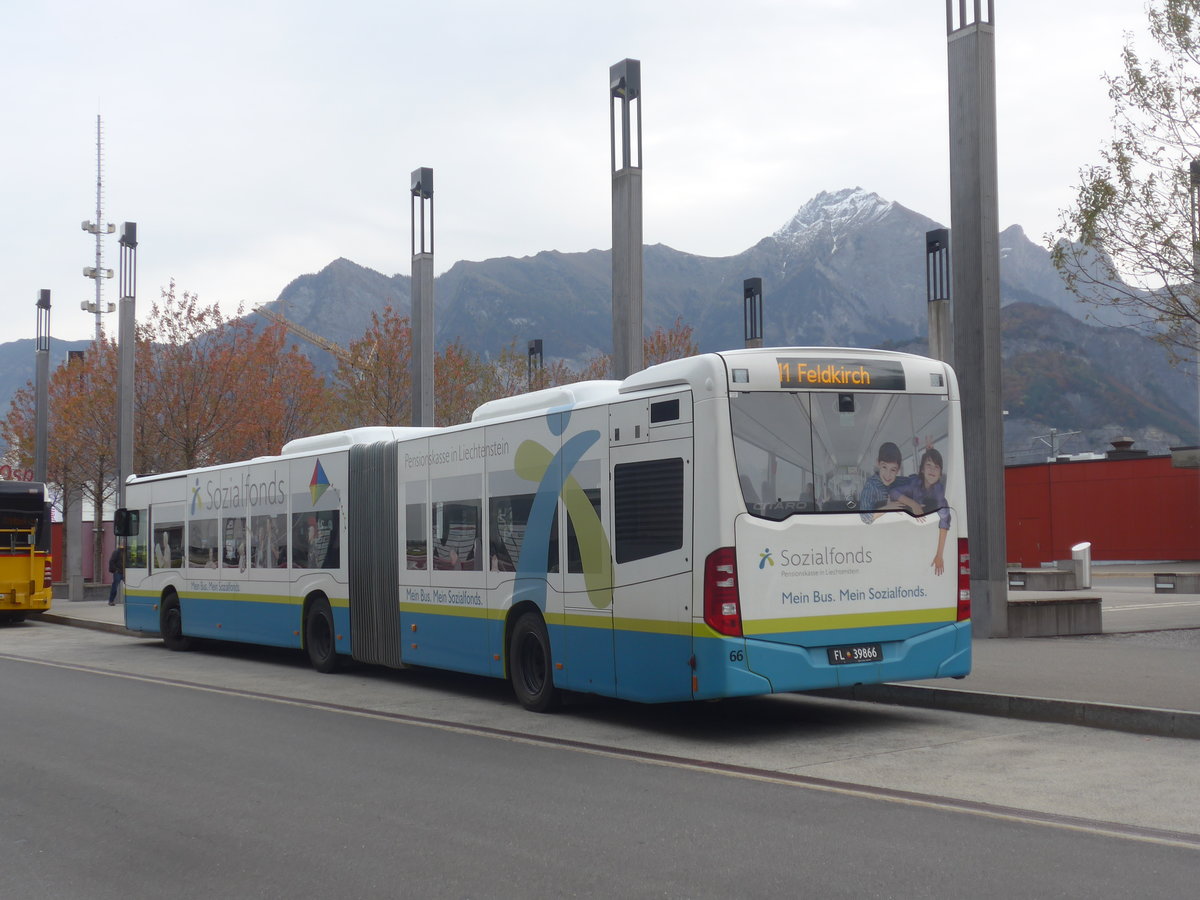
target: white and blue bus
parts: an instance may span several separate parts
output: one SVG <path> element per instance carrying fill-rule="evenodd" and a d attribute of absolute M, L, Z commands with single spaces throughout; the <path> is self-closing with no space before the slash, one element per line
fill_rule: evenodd
<path fill-rule="evenodd" d="M 426 666 L 509 679 L 523 706 L 544 711 L 565 689 L 653 703 L 808 690 L 968 674 L 971 644 L 960 410 L 955 374 L 944 363 L 911 355 L 868 350 L 784 347 L 712 353 L 656 365 L 620 381 L 585 382 L 484 403 L 466 424 L 442 428 L 366 428 L 293 440 L 277 456 L 175 473 L 131 478 L 118 523 L 128 542 L 126 625 L 135 632 L 158 632 L 173 650 L 203 637 L 304 649 L 317 670 L 332 671 L 343 658 L 396 667 Z"/>

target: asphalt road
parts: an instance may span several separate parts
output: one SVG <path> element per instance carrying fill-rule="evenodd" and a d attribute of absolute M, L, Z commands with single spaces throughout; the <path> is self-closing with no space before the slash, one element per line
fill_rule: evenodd
<path fill-rule="evenodd" d="M 1093 579 L 1093 590 L 1080 593 L 1103 594 L 1103 621 L 1105 632 L 1133 632 L 1147 630 L 1192 629 L 1200 623 L 1200 595 L 1184 593 L 1178 594 L 1157 594 L 1153 592 L 1154 579 L 1148 572 L 1135 575 L 1096 575 Z M 1163 569 L 1170 570 L 1172 566 L 1166 565 Z"/>
<path fill-rule="evenodd" d="M 38 624 L 0 631 L 0 897 L 526 896 L 938 896 L 1174 897 L 1190 895 L 1200 851 L 1200 821 L 1195 820 L 1195 742 L 795 697 L 661 707 L 586 701 L 552 716 L 534 716 L 515 707 L 503 683 L 416 670 L 393 672 L 362 667 L 338 676 L 317 676 L 295 654 L 216 645 L 192 654 L 169 654 L 158 642 Z"/>

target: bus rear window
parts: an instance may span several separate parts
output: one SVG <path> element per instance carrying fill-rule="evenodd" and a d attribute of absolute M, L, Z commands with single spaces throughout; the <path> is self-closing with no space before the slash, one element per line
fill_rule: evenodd
<path fill-rule="evenodd" d="M 949 405 L 944 396 L 890 393 L 778 392 L 742 392 L 730 398 L 731 420 L 738 477 L 746 508 L 752 515 L 779 521 L 792 515 L 856 511 L 868 522 L 884 511 L 908 509 L 899 497 L 919 494 L 927 513 L 944 505 L 945 468 L 958 462 L 948 459 Z M 936 459 L 941 481 L 932 483 L 921 471 L 935 471 L 926 461 Z"/>

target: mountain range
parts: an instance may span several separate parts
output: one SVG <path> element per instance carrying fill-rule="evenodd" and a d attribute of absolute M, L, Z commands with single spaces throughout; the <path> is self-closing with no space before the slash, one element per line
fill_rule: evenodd
<path fill-rule="evenodd" d="M 785 225 L 736 256 L 717 258 L 694 255 L 659 244 L 644 247 L 644 316 L 647 332 L 683 319 L 703 352 L 743 345 L 743 279 L 755 276 L 763 278 L 764 344 L 887 347 L 926 353 L 925 233 L 941 226 L 932 219 L 857 187 L 814 196 Z M 1163 453 L 1169 446 L 1197 442 L 1197 379 L 1170 365 L 1165 349 L 1130 328 L 1120 326 L 1111 312 L 1081 303 L 1061 282 L 1046 249 L 1029 240 L 1018 225 L 1000 233 L 1003 379 L 1006 458 L 1012 463 L 1046 458 L 1052 428 L 1061 453 L 1102 452 L 1118 437 L 1132 437 L 1138 448 Z M 611 349 L 611 252 L 593 250 L 579 253 L 544 251 L 529 257 L 457 262 L 435 281 L 435 328 L 439 347 L 456 337 L 474 351 L 493 355 L 510 342 L 542 338 L 547 359 L 562 358 L 574 364 Z M 404 275 L 385 275 L 339 258 L 318 272 L 295 278 L 270 306 L 301 326 L 343 346 L 364 334 L 372 312 L 389 304 L 406 315 L 411 305 L 410 279 Z M 0 397 L 20 387 L 33 373 L 33 341 L 0 344 Z M 333 360 L 325 350 L 296 341 L 322 371 L 332 371 Z M 52 365 L 65 354 L 68 345 L 52 342 Z"/>

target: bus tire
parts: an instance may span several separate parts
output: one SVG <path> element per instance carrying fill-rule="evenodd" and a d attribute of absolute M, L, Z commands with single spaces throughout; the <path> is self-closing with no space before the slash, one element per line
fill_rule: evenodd
<path fill-rule="evenodd" d="M 557 705 L 558 695 L 553 681 L 551 648 L 548 633 L 543 619 L 538 613 L 527 612 L 518 619 L 511 632 L 509 643 L 509 676 L 516 697 L 525 709 L 535 712 L 545 712 Z"/>
<path fill-rule="evenodd" d="M 304 644 L 311 664 L 316 671 L 327 674 L 336 671 L 338 664 L 335 636 L 335 630 L 331 608 L 328 600 L 323 597 L 317 597 L 309 606 L 305 621 L 304 632 L 305 639 Z"/>
<path fill-rule="evenodd" d="M 185 651 L 191 648 L 191 640 L 183 634 L 181 608 L 177 595 L 171 592 L 164 597 L 160 606 L 160 631 L 164 645 L 168 649 L 174 651 Z"/>

